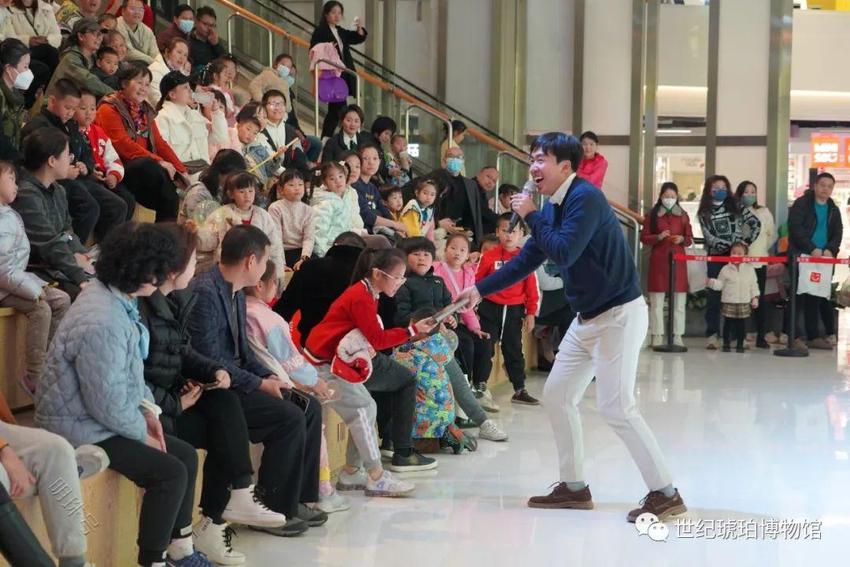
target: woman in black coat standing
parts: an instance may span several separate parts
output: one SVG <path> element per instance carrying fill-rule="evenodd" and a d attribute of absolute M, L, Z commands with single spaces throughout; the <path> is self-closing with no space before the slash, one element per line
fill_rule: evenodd
<path fill-rule="evenodd" d="M 334 44 L 343 62 L 348 69 L 355 70 L 355 66 L 351 53 L 350 46 L 360 44 L 366 40 L 367 32 L 360 22 L 359 18 L 355 18 L 353 22 L 355 30 L 348 30 L 339 26 L 343 19 L 344 8 L 340 1 L 332 0 L 324 4 L 320 23 L 313 32 L 310 44 L 311 48 L 317 44 L 330 42 Z M 327 114 L 323 123 L 321 135 L 322 139 L 331 137 L 340 119 L 340 111 L 346 107 L 346 102 L 328 103 Z M 343 77 L 348 87 L 349 93 L 352 97 L 356 92 L 356 79 L 348 73 L 344 73 Z"/>

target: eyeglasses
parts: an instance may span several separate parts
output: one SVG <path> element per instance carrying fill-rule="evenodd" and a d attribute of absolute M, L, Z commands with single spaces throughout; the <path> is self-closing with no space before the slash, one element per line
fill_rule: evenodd
<path fill-rule="evenodd" d="M 271 108 L 279 108 L 284 107 L 284 103 L 282 102 L 271 102 L 267 103 L 267 106 Z"/>
<path fill-rule="evenodd" d="M 386 277 L 395 281 L 399 283 L 400 285 L 405 283 L 407 279 L 406 277 L 402 276 L 396 276 L 389 274 L 386 272 L 382 270 L 376 268 L 378 272 L 382 274 Z"/>

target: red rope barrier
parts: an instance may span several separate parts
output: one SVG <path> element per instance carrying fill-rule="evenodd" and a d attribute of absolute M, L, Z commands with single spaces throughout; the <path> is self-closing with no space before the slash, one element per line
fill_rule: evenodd
<path fill-rule="evenodd" d="M 850 265 L 850 258 L 845 258 L 841 259 L 824 257 L 798 256 L 797 259 L 798 263 L 828 264 L 837 264 Z"/>
<path fill-rule="evenodd" d="M 773 256 L 756 257 L 744 256 L 721 256 L 699 255 L 673 254 L 673 261 L 700 261 L 726 263 L 787 263 L 787 257 Z"/>

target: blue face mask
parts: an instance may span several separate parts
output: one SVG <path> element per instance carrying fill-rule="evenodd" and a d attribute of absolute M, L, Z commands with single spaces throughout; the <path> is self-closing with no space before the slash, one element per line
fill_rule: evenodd
<path fill-rule="evenodd" d="M 446 168 L 449 173 L 453 175 L 459 174 L 463 168 L 464 162 L 464 158 L 455 157 L 451 157 L 446 159 Z"/>
<path fill-rule="evenodd" d="M 286 79 L 287 83 L 290 88 L 293 87 L 296 81 L 295 77 L 294 77 L 290 75 L 286 77 Z"/>
<path fill-rule="evenodd" d="M 279 65 L 277 68 L 277 72 L 279 76 L 283 79 L 289 78 L 290 74 L 290 70 L 287 66 L 283 65 Z"/>
<path fill-rule="evenodd" d="M 193 30 L 194 26 L 194 20 L 180 19 L 178 22 L 178 26 L 181 31 L 185 34 L 189 34 Z"/>
<path fill-rule="evenodd" d="M 712 191 L 713 200 L 720 202 L 725 201 L 728 195 L 727 189 L 716 189 Z"/>

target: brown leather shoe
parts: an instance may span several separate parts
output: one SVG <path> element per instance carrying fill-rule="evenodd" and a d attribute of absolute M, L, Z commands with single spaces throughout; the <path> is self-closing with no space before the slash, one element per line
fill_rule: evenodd
<path fill-rule="evenodd" d="M 556 509 L 575 509 L 590 510 L 594 508 L 591 493 L 588 486 L 578 491 L 571 491 L 563 481 L 555 484 L 553 489 L 549 495 L 531 497 L 528 502 L 528 507 L 533 508 Z"/>
<path fill-rule="evenodd" d="M 666 497 L 661 491 L 651 491 L 647 495 L 641 502 L 641 507 L 630 511 L 627 518 L 629 523 L 634 523 L 637 517 L 644 513 L 652 513 L 662 522 L 667 518 L 671 516 L 683 514 L 687 509 L 677 489 L 675 493 L 672 497 Z"/>

